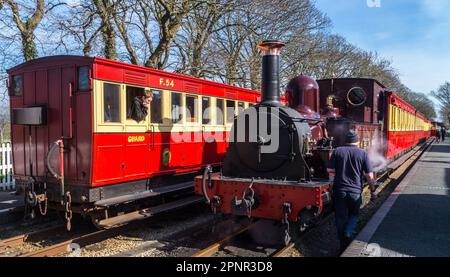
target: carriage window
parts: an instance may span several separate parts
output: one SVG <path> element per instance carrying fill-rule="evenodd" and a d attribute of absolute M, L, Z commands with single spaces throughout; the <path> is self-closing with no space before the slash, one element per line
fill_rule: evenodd
<path fill-rule="evenodd" d="M 211 113 L 210 102 L 210 98 L 208 97 L 202 97 L 202 124 L 210 124 L 211 122 Z"/>
<path fill-rule="evenodd" d="M 128 86 L 126 88 L 126 99 L 127 115 L 127 119 L 131 119 L 133 118 L 133 114 L 132 109 L 133 109 L 133 105 L 140 105 L 141 98 L 144 96 L 144 88 Z"/>
<path fill-rule="evenodd" d="M 186 122 L 192 122 L 190 123 L 198 122 L 198 97 L 194 95 L 186 95 Z"/>
<path fill-rule="evenodd" d="M 182 123 L 182 95 L 179 93 L 172 92 L 171 97 L 171 109 L 172 123 Z"/>
<path fill-rule="evenodd" d="M 358 87 L 354 87 L 348 91 L 347 98 L 349 103 L 354 106 L 359 106 L 363 105 L 366 101 L 366 98 L 367 96 L 365 92 L 362 88 Z"/>
<path fill-rule="evenodd" d="M 245 105 L 244 102 L 238 102 L 238 113 L 240 113 L 245 109 Z"/>
<path fill-rule="evenodd" d="M 12 77 L 12 96 L 21 96 L 22 94 L 22 76 L 20 75 L 16 75 Z"/>
<path fill-rule="evenodd" d="M 154 123 L 162 123 L 162 91 L 156 90 L 152 90 L 153 95 L 153 99 L 151 103 L 151 122 Z"/>
<path fill-rule="evenodd" d="M 227 117 L 227 123 L 233 123 L 235 114 L 235 101 L 229 100 L 226 101 Z"/>
<path fill-rule="evenodd" d="M 103 94 L 104 100 L 104 121 L 105 123 L 110 122 L 121 122 L 120 117 L 120 87 L 121 86 L 112 84 L 104 83 L 104 96 Z"/>
<path fill-rule="evenodd" d="M 224 100 L 222 99 L 216 99 L 216 124 L 219 125 L 223 125 L 224 123 Z"/>
<path fill-rule="evenodd" d="M 88 66 L 87 66 L 81 66 L 83 67 L 78 67 L 78 91 L 83 91 L 85 92 L 90 90 L 89 68 Z"/>

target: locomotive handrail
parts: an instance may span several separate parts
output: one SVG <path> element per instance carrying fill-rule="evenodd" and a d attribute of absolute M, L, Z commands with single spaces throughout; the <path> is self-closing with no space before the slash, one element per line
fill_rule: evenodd
<path fill-rule="evenodd" d="M 60 147 L 60 143 L 62 143 L 61 139 L 57 141 L 52 143 L 48 152 L 45 159 L 47 168 L 53 177 L 59 180 L 61 180 L 62 176 L 58 175 L 58 174 L 52 167 L 50 163 L 50 159 L 56 149 Z"/>
<path fill-rule="evenodd" d="M 211 166 L 207 166 L 204 171 L 203 173 L 202 184 L 202 191 L 205 198 L 207 204 L 210 204 L 211 202 L 206 190 L 206 180 L 208 176 L 208 184 L 210 188 L 211 186 L 211 174 L 212 170 Z"/>

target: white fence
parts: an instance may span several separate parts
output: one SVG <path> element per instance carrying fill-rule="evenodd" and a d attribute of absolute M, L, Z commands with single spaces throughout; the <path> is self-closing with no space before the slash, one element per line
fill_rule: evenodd
<path fill-rule="evenodd" d="M 13 176 L 12 167 L 12 151 L 11 144 L 9 143 L 2 143 L 0 146 L 1 155 L 0 158 L 0 191 L 14 190 L 15 186 L 15 182 L 12 176 Z"/>

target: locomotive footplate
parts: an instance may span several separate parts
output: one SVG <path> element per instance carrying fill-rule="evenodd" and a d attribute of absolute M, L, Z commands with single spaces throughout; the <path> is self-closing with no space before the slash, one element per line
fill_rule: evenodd
<path fill-rule="evenodd" d="M 213 173 L 204 180 L 202 175 L 195 178 L 194 185 L 196 194 L 203 195 L 207 199 L 220 199 L 220 201 L 209 201 L 209 203 L 214 203 L 214 207 L 217 211 L 225 214 L 246 215 L 250 217 L 280 220 L 285 217 L 285 209 L 286 203 L 290 203 L 291 211 L 288 216 L 288 221 L 295 222 L 306 220 L 311 220 L 311 217 L 319 217 L 327 204 L 331 203 L 331 185 L 329 180 L 319 180 L 305 183 L 299 182 L 262 179 L 254 179 L 232 178 L 223 177 L 220 173 Z"/>

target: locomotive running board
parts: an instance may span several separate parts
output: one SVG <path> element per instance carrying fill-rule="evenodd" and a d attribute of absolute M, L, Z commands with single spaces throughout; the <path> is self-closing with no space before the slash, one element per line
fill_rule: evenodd
<path fill-rule="evenodd" d="M 93 203 L 95 206 L 104 208 L 121 204 L 128 203 L 130 202 L 158 196 L 165 194 L 181 191 L 191 188 L 193 188 L 193 183 L 192 181 L 186 182 L 168 186 L 166 186 L 142 192 L 139 192 L 131 194 L 99 200 Z"/>
<path fill-rule="evenodd" d="M 160 214 L 171 211 L 191 205 L 199 203 L 204 202 L 204 198 L 201 196 L 190 196 L 192 197 L 185 198 L 160 205 L 148 208 L 117 216 L 99 221 L 96 225 L 100 228 L 104 228 L 105 229 L 128 223 L 134 221 L 141 220 Z"/>

